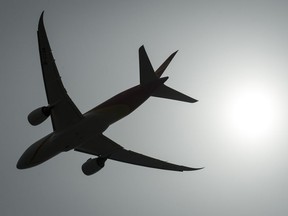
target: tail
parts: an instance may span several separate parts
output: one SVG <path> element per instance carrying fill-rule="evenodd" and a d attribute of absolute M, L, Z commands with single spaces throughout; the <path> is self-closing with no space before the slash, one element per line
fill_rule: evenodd
<path fill-rule="evenodd" d="M 140 84 L 145 84 L 153 81 L 159 79 L 167 67 L 178 51 L 175 52 L 170 55 L 159 68 L 155 71 L 154 70 L 149 59 L 144 47 L 145 46 L 141 46 L 139 49 L 139 53 L 140 73 Z M 197 102 L 197 100 L 190 97 L 167 86 L 163 84 L 163 85 L 158 88 L 152 95 L 152 96 L 175 100 L 192 103 Z"/>

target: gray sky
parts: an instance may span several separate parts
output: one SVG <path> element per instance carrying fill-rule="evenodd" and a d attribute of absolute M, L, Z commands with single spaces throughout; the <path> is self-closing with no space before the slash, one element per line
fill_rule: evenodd
<path fill-rule="evenodd" d="M 3 0 L 0 8 L 1 46 L 0 59 L 1 130 L 0 143 L 1 194 L 0 199 L 1 215 L 43 215 L 97 215 L 108 216 L 136 215 L 140 216 L 155 215 L 179 215 L 183 216 L 202 215 L 240 216 L 244 215 L 279 216 L 288 215 L 288 149 L 287 145 L 288 75 L 288 1 L 171 1 L 87 1 L 42 0 L 10 1 Z M 90 156 L 76 152 L 64 153 L 39 166 L 25 170 L 16 170 L 16 162 L 26 148 L 52 130 L 50 120 L 37 127 L 31 127 L 27 121 L 27 114 L 39 106 L 46 105 L 46 101 L 39 59 L 36 34 L 38 21 L 41 11 L 45 10 L 44 22 L 57 65 L 67 92 L 83 113 L 117 93 L 139 83 L 138 48 L 144 44 L 155 69 L 174 51 L 180 49 L 165 74 L 169 76 L 168 85 L 199 100 L 195 105 L 156 98 L 152 98 L 132 114 L 109 128 L 105 134 L 126 148 L 176 163 L 194 167 L 206 167 L 201 171 L 180 173 L 150 169 L 107 160 L 105 168 L 90 178 L 81 173 L 81 166 Z"/>

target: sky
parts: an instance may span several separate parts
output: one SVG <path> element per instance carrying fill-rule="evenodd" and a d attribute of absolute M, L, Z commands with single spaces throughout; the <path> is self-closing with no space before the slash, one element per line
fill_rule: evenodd
<path fill-rule="evenodd" d="M 253 215 L 270 216 L 288 215 L 288 132 L 288 84 L 288 2 L 279 0 L 220 1 L 210 0 L 179 1 L 85 0 L 81 1 L 47 0 L 2 0 L 0 10 L 0 48 L 0 94 L 1 100 L 0 159 L 1 181 L 0 211 L 2 216 L 19 215 L 59 215 L 144 216 L 151 215 L 168 216 L 172 215 L 235 216 Z M 36 127 L 30 126 L 26 117 L 32 110 L 47 104 L 40 66 L 36 31 L 40 14 L 45 9 L 44 23 L 62 81 L 71 98 L 83 114 L 118 93 L 139 83 L 138 48 L 143 44 L 155 69 L 174 51 L 179 51 L 165 72 L 169 79 L 166 84 L 200 101 L 192 104 L 156 98 L 151 98 L 132 114 L 111 126 L 104 134 L 123 147 L 171 162 L 192 167 L 206 167 L 202 170 L 184 173 L 151 169 L 107 160 L 104 169 L 92 176 L 86 177 L 81 170 L 82 164 L 91 156 L 72 151 L 63 153 L 36 167 L 25 170 L 16 170 L 16 163 L 24 151 L 33 143 L 52 131 L 50 119 Z"/>

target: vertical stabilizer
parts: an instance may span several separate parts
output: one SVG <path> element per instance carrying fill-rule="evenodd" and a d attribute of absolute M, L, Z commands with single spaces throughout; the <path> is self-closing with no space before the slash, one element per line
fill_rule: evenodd
<path fill-rule="evenodd" d="M 140 75 L 140 83 L 143 84 L 148 83 L 154 80 L 158 79 L 155 73 L 148 56 L 143 45 L 139 49 L 139 57 Z"/>
<path fill-rule="evenodd" d="M 153 68 L 143 45 L 139 49 L 139 53 L 140 75 L 140 84 L 144 84 L 155 81 L 155 80 L 159 79 L 170 63 L 178 51 L 175 52 L 170 55 L 161 65 L 155 72 Z M 151 96 L 181 101 L 186 102 L 193 103 L 197 102 L 197 100 L 191 97 L 173 89 L 163 84 L 156 89 Z"/>

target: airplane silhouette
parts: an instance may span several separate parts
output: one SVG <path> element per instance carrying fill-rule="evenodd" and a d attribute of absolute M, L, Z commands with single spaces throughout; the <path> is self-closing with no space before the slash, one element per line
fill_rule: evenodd
<path fill-rule="evenodd" d="M 139 49 L 140 73 L 140 84 L 118 94 L 84 114 L 81 113 L 69 97 L 63 85 L 54 60 L 46 33 L 43 21 L 44 10 L 39 20 L 38 29 L 38 41 L 41 65 L 48 104 L 33 111 L 28 116 L 28 120 L 30 124 L 37 125 L 41 123 L 51 116 L 53 132 L 44 137 L 30 146 L 23 154 L 18 161 L 17 166 L 18 169 L 26 169 L 40 164 L 62 152 L 72 150 L 97 156 L 96 158 L 87 160 L 82 166 L 83 173 L 87 175 L 91 175 L 103 168 L 106 160 L 110 159 L 131 164 L 160 169 L 178 171 L 188 171 L 197 170 L 203 168 L 193 168 L 169 163 L 128 150 L 103 135 L 103 132 L 112 124 L 131 113 L 151 96 L 166 98 L 193 103 L 198 101 L 163 84 L 169 78 L 161 76 L 177 52 L 177 51 L 170 55 L 164 63 L 155 71 L 154 71 L 143 45 Z"/>

